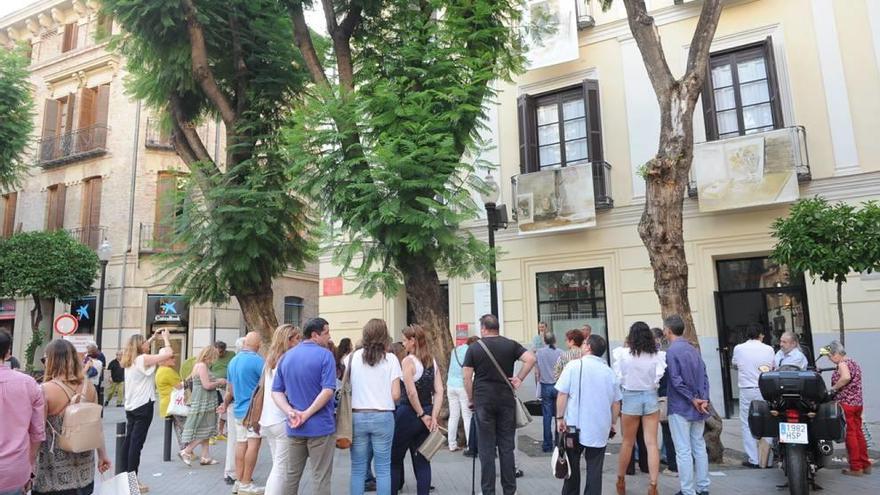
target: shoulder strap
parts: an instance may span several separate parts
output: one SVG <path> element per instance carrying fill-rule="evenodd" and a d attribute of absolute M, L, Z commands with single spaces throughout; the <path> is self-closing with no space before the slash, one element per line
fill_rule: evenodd
<path fill-rule="evenodd" d="M 509 379 L 504 372 L 498 363 L 493 354 L 488 348 L 482 339 L 477 341 L 485 351 L 492 362 L 496 368 L 498 372 L 502 377 L 504 381 L 509 387 L 516 396 L 516 392 L 511 383 Z"/>
<path fill-rule="evenodd" d="M 459 358 L 457 354 L 457 346 L 453 348 L 452 353 L 455 358 L 456 362 L 458 363 L 459 367 L 463 367 L 463 364 Z"/>
<path fill-rule="evenodd" d="M 342 382 L 343 389 L 347 383 L 348 384 L 350 380 L 351 365 L 355 351 L 352 351 L 349 356 L 348 364 L 346 366 Z"/>
<path fill-rule="evenodd" d="M 582 388 L 583 363 L 583 358 L 579 358 L 580 364 L 579 382 L 578 391 L 578 411 L 580 411 L 580 401 L 582 393 L 583 393 Z"/>

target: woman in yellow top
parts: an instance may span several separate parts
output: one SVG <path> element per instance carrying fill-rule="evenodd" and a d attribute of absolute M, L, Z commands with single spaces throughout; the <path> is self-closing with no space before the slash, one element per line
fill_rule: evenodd
<path fill-rule="evenodd" d="M 155 375 L 155 381 L 157 393 L 159 400 L 159 416 L 164 419 L 167 415 L 167 411 L 170 403 L 170 396 L 173 389 L 178 389 L 182 388 L 183 384 L 180 376 L 176 370 L 176 358 L 173 354 L 165 360 L 159 363 L 159 367 Z M 186 416 L 171 416 L 178 444 L 181 450 L 185 447 L 182 442 L 182 433 L 186 420 Z"/>

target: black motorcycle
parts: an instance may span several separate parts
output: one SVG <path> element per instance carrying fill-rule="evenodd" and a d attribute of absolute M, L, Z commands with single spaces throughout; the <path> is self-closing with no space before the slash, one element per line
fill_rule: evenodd
<path fill-rule="evenodd" d="M 751 402 L 749 413 L 749 425 L 751 433 L 756 439 L 770 437 L 776 440 L 775 453 L 788 480 L 787 484 L 791 495 L 807 495 L 811 488 L 820 490 L 815 481 L 816 472 L 825 465 L 825 461 L 834 452 L 833 442 L 841 442 L 845 437 L 845 419 L 841 406 L 829 395 L 821 373 L 836 369 L 830 368 L 802 371 L 794 367 L 784 366 L 777 370 L 761 373 L 759 380 L 759 387 L 764 400 Z"/>

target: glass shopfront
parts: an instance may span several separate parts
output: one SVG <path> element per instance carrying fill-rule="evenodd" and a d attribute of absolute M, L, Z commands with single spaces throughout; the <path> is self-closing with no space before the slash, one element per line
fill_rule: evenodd
<path fill-rule="evenodd" d="M 561 348 L 565 346 L 565 332 L 574 329 L 581 329 L 586 323 L 591 326 L 592 332 L 607 338 L 607 313 L 606 308 L 604 274 L 603 267 L 583 269 L 538 273 L 536 277 L 539 321 L 545 322 L 553 332 Z"/>

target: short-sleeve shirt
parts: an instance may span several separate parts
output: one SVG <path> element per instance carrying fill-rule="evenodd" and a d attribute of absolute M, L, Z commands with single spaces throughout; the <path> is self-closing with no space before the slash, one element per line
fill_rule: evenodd
<path fill-rule="evenodd" d="M 514 397 L 509 385 L 508 379 L 513 376 L 514 365 L 526 350 L 520 343 L 501 336 L 489 336 L 469 346 L 462 366 L 474 368 L 474 378 L 473 395 L 475 404 L 479 405 L 494 401 L 513 401 Z M 481 345 L 480 341 L 484 343 L 492 353 L 505 374 L 503 378 Z"/>
<path fill-rule="evenodd" d="M 540 376 L 540 382 L 544 384 L 552 384 L 556 382 L 556 377 L 554 372 L 554 368 L 564 351 L 554 347 L 545 346 L 545 347 L 538 349 L 535 354 L 536 354 L 537 365 Z"/>
<path fill-rule="evenodd" d="M 363 359 L 364 351 L 360 349 L 355 351 L 351 357 L 350 380 L 352 387 L 352 409 L 369 409 L 385 411 L 395 411 L 395 406 L 391 386 L 394 379 L 402 379 L 402 372 L 400 363 L 394 354 L 386 353 L 385 358 L 372 366 L 368 365 Z M 347 359 L 343 364 L 347 366 L 349 362 Z"/>
<path fill-rule="evenodd" d="M 787 365 L 788 366 L 794 366 L 804 371 L 808 365 L 807 359 L 801 350 L 797 348 L 793 348 L 787 355 L 781 348 L 775 355 L 775 362 L 776 368 Z"/>
<path fill-rule="evenodd" d="M 264 362 L 263 358 L 255 352 L 248 350 L 244 350 L 235 356 L 229 364 L 228 369 L 228 381 L 232 384 L 234 400 L 233 413 L 235 418 L 241 420 L 246 416 L 253 393 L 258 384 L 263 370 Z"/>
<path fill-rule="evenodd" d="M 756 339 L 751 339 L 734 347 L 732 362 L 738 369 L 738 386 L 741 388 L 757 388 L 759 385 L 759 377 L 762 372 L 772 369 L 774 362 L 773 348 Z"/>
<path fill-rule="evenodd" d="M 210 370 L 213 375 L 217 378 L 221 378 L 228 379 L 228 366 L 232 359 L 235 357 L 236 353 L 231 351 L 226 351 L 224 355 L 220 357 L 211 365 Z"/>
<path fill-rule="evenodd" d="M 612 404 L 622 398 L 621 389 L 614 372 L 601 358 L 589 354 L 579 359 L 571 361 L 566 365 L 555 386 L 558 391 L 569 395 L 564 414 L 566 423 L 580 428 L 579 442 L 582 446 L 597 448 L 606 447 L 612 423 Z"/>
<path fill-rule="evenodd" d="M 325 389 L 336 390 L 336 364 L 335 359 L 330 351 L 311 341 L 304 341 L 284 354 L 276 369 L 276 374 L 272 387 L 273 392 L 283 392 L 289 404 L 296 410 L 303 411 L 310 407 L 317 396 Z M 332 397 L 324 407 L 317 411 L 308 421 L 296 428 L 287 427 L 288 437 L 319 437 L 335 433 L 335 421 L 334 417 L 335 401 Z"/>

